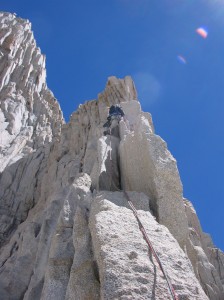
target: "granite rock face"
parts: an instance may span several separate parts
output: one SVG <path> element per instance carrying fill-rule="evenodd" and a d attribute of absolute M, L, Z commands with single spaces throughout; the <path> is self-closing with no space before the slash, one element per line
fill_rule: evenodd
<path fill-rule="evenodd" d="M 0 205 L 0 245 L 10 234 L 11 230 L 19 224 L 25 219 L 30 208 L 34 206 L 39 196 L 39 186 L 38 182 L 42 176 L 46 164 L 50 149 L 50 142 L 59 137 L 63 123 L 64 123 L 60 107 L 53 95 L 51 91 L 47 88 L 46 81 L 45 58 L 37 47 L 31 29 L 31 25 L 28 21 L 15 17 L 15 15 L 6 13 L 0 13 L 0 128 L 0 161 L 1 183 L 0 196 L 1 200 Z"/>
<path fill-rule="evenodd" d="M 0 13 L 0 97 L 1 101 L 0 120 L 0 172 L 8 165 L 13 163 L 39 147 L 52 141 L 52 138 L 60 134 L 63 119 L 60 107 L 53 95 L 46 85 L 46 79 L 45 58 L 37 47 L 31 29 L 31 25 L 29 21 L 17 18 L 12 14 Z"/>
<path fill-rule="evenodd" d="M 101 294 L 102 299 L 172 299 L 169 292 L 166 281 L 154 257 L 149 253 L 147 245 L 138 227 L 138 223 L 130 209 L 126 207 L 126 200 L 122 192 L 117 192 L 111 193 L 105 192 L 101 192 L 96 198 L 93 203 L 90 218 L 90 225 L 95 253 L 100 272 Z M 172 278 L 172 284 L 176 291 L 180 299 L 207 299 L 207 298 L 194 274 L 192 266 L 185 253 L 179 246 L 177 242 L 166 227 L 159 224 L 148 210 L 149 200 L 144 194 L 140 193 L 129 192 L 130 198 L 136 201 L 135 205 L 138 210 L 139 216 L 148 234 L 154 245 L 169 278 Z M 140 201 L 141 207 L 137 206 Z"/>
<path fill-rule="evenodd" d="M 65 125 L 59 105 L 46 85 L 45 59 L 36 45 L 29 22 L 8 13 L 0 13 L 0 119 L 1 141 L 0 206 L 0 294 L 2 299 L 27 299 L 31 300 L 48 299 L 171 299 L 166 281 L 155 259 L 149 250 L 134 216 L 124 195 L 125 189 L 137 210 L 139 216 L 173 286 L 180 299 L 224 299 L 224 253 L 214 246 L 209 236 L 203 232 L 191 202 L 183 198 L 181 182 L 175 160 L 167 148 L 166 144 L 154 131 L 151 115 L 142 111 L 132 79 L 128 76 L 123 79 L 109 78 L 104 91 L 98 95 L 97 99 L 84 103 L 72 114 L 69 122 Z M 108 115 L 108 107 L 120 102 L 126 116 L 119 122 L 113 120 L 110 133 L 103 127 Z"/>

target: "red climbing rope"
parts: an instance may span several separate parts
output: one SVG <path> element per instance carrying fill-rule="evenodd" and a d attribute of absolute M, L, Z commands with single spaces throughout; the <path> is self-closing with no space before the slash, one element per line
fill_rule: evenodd
<path fill-rule="evenodd" d="M 138 216 L 138 215 L 137 211 L 132 202 L 127 192 L 125 191 L 124 190 L 124 194 L 126 198 L 128 203 L 132 210 L 135 217 L 136 217 L 139 227 L 146 242 L 148 246 L 155 258 L 166 280 L 168 285 L 169 290 L 174 300 L 178 300 L 178 297 L 167 275 L 157 254 L 152 245 L 149 239 L 145 229 Z"/>
<path fill-rule="evenodd" d="M 166 273 L 159 258 L 150 241 L 147 234 L 145 229 L 138 216 L 138 215 L 137 211 L 128 194 L 125 190 L 123 191 L 129 205 L 130 206 L 137 221 L 140 229 L 145 240 L 151 252 L 154 256 L 166 280 L 168 287 L 168 288 L 173 299 L 174 300 L 178 300 L 178 297 Z M 111 133 L 111 127 L 109 127 L 109 133 L 110 137 L 109 141 L 110 149 L 110 171 L 109 169 L 110 175 L 110 190 L 112 186 L 112 174 L 113 170 L 112 153 Z M 122 191 L 118 189 L 119 188 L 114 187 L 119 191 Z"/>

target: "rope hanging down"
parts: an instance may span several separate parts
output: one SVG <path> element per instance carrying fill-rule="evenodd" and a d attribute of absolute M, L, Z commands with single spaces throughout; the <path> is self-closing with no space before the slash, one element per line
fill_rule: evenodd
<path fill-rule="evenodd" d="M 178 300 L 178 297 L 166 273 L 159 258 L 150 241 L 147 234 L 145 229 L 138 216 L 138 215 L 137 211 L 128 194 L 124 189 L 124 194 L 131 209 L 138 223 L 140 231 L 142 232 L 143 237 L 145 240 L 149 248 L 149 249 L 155 258 L 166 280 L 170 294 L 171 294 L 173 300 Z M 112 186 L 112 174 L 113 170 L 112 151 L 111 131 L 111 126 L 109 126 L 109 133 L 110 137 L 109 142 L 110 147 L 109 149 L 110 169 L 109 171 L 110 173 L 110 190 Z M 118 191 L 122 191 L 117 188 L 115 187 Z"/>
<path fill-rule="evenodd" d="M 148 237 L 145 229 L 138 216 L 137 211 L 132 202 L 130 199 L 130 198 L 126 191 L 124 191 L 124 194 L 126 198 L 128 203 L 132 210 L 134 215 L 135 216 L 138 223 L 139 227 L 146 242 L 148 246 L 155 258 L 165 278 L 167 282 L 168 287 L 171 295 L 174 300 L 178 300 L 178 297 L 167 275 L 157 254 L 152 245 Z"/>

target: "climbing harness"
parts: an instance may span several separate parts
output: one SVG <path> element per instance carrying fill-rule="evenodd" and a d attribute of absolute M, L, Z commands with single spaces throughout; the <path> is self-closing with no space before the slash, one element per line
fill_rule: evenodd
<path fill-rule="evenodd" d="M 141 221 L 140 220 L 136 209 L 127 192 L 127 191 L 124 190 L 123 192 L 125 197 L 137 221 L 139 226 L 139 228 L 142 233 L 143 237 L 145 240 L 147 244 L 149 249 L 155 258 L 164 276 L 168 286 L 168 288 L 173 300 L 178 300 L 178 296 L 175 291 L 163 267 L 158 255 L 157 254 L 151 243 L 144 227 Z M 110 137 L 109 142 L 110 147 L 109 148 L 110 154 L 109 158 L 110 162 L 110 171 L 109 169 L 110 177 L 110 191 L 112 187 L 112 174 L 113 170 L 112 151 L 111 132 L 111 125 L 109 128 L 109 133 Z M 113 187 L 118 191 L 122 191 L 115 186 Z"/>

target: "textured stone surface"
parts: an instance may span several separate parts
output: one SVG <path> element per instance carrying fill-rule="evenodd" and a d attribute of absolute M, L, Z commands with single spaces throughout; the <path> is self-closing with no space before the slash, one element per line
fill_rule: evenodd
<path fill-rule="evenodd" d="M 60 133 L 63 119 L 60 107 L 53 95 L 46 85 L 46 81 L 45 58 L 37 47 L 31 29 L 31 25 L 29 21 L 18 18 L 14 15 L 0 12 L 0 114 L 0 171 L 44 144 L 48 143 Z"/>
<path fill-rule="evenodd" d="M 58 139 L 64 122 L 59 104 L 54 97 L 51 91 L 47 88 L 46 81 L 45 58 L 37 47 L 31 29 L 31 25 L 29 21 L 18 18 L 15 15 L 1 12 L 0 17 L 0 125 L 0 173 L 0 200 L 0 246 L 7 239 L 18 225 L 25 220 L 30 209 L 37 203 L 40 196 L 40 182 L 45 171 L 50 150 L 50 141 Z"/>
<path fill-rule="evenodd" d="M 125 131 L 121 139 L 120 147 L 121 167 L 122 180 L 124 189 L 144 192 L 153 200 L 152 208 L 160 223 L 165 224 L 183 247 L 184 247 L 188 231 L 187 224 L 187 220 L 182 199 L 182 186 L 176 164 L 175 160 L 167 149 L 166 144 L 159 136 L 155 135 L 148 119 L 141 113 L 140 104 L 136 101 L 132 101 L 131 106 L 127 103 L 122 104 L 125 112 L 128 105 L 131 117 L 131 122 L 124 121 L 123 128 L 126 124 L 130 131 Z"/>
<path fill-rule="evenodd" d="M 203 232 L 191 203 L 183 199 L 182 187 L 175 160 L 167 149 L 167 145 L 154 131 L 151 115 L 142 111 L 132 79 L 128 76 L 123 79 L 109 77 L 104 91 L 95 99 L 80 105 L 77 111 L 72 114 L 69 122 L 64 124 L 60 106 L 46 86 L 45 58 L 36 46 L 29 22 L 8 13 L 0 13 L 0 190 L 0 294 L 2 299 L 17 300 L 21 299 L 34 300 L 57 299 L 169 299 L 167 287 L 158 267 L 148 251 L 134 216 L 128 206 L 122 190 L 127 190 L 155 247 L 174 286 L 181 299 L 206 299 L 205 292 L 211 300 L 224 299 L 224 253 L 214 246 L 209 236 Z M 119 123 L 113 122 L 111 136 L 104 133 L 103 125 L 106 121 L 109 107 L 120 102 L 126 115 Z"/>
<path fill-rule="evenodd" d="M 201 283 L 202 286 L 208 295 L 210 299 L 224 299 L 223 281 L 224 269 L 224 256 L 222 252 L 213 245 L 211 240 L 202 231 L 200 224 L 193 206 L 189 201 L 185 199 L 185 206 L 186 212 L 188 219 L 189 231 L 189 235 L 187 245 L 187 251 L 188 255 L 192 262 L 194 267 L 195 273 Z"/>
<path fill-rule="evenodd" d="M 121 202 L 121 207 L 113 203 L 114 197 L 112 193 L 105 192 L 96 197 L 93 203 L 91 212 L 90 223 L 94 249 L 100 272 L 101 292 L 102 299 L 172 299 L 169 292 L 165 279 L 154 257 L 149 253 L 148 248 L 139 228 L 136 220 L 131 210 L 122 206 L 122 201 L 125 201 L 123 193 L 116 193 L 116 203 Z M 202 289 L 194 274 L 193 269 L 187 257 L 166 227 L 158 224 L 154 219 L 150 212 L 138 210 L 139 216 L 146 229 L 148 236 L 153 242 L 155 248 L 180 299 L 208 299 Z M 141 202 L 145 203 L 145 209 L 149 204 L 144 194 L 128 193 L 131 199 L 141 198 Z"/>

